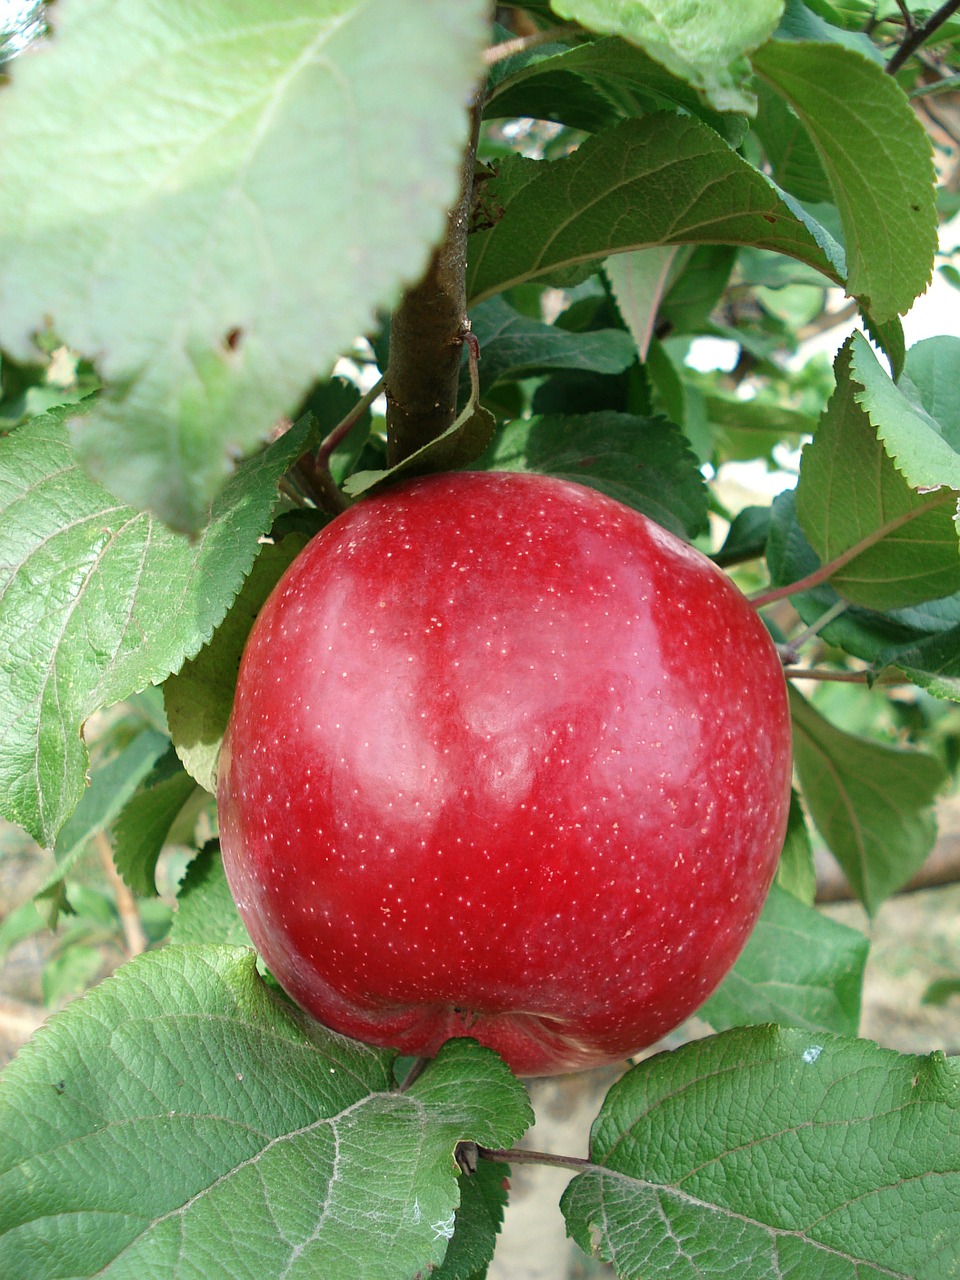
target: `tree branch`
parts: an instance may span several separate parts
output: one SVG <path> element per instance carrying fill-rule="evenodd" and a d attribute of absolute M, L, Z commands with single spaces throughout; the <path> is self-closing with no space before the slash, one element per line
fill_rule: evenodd
<path fill-rule="evenodd" d="M 927 20 L 922 26 L 913 28 L 907 35 L 897 50 L 888 61 L 885 70 L 891 75 L 895 74 L 904 64 L 913 53 L 929 40 L 935 31 L 960 9 L 960 0 L 947 0 Z"/>
<path fill-rule="evenodd" d="M 447 235 L 434 252 L 423 280 L 405 293 L 392 317 L 388 366 L 383 384 L 387 402 L 387 463 L 391 468 L 438 436 L 455 421 L 463 336 L 467 329 L 466 302 L 466 257 L 476 153 L 481 115 L 477 102 L 471 109 L 469 141 L 462 160 L 460 197 L 448 216 Z"/>

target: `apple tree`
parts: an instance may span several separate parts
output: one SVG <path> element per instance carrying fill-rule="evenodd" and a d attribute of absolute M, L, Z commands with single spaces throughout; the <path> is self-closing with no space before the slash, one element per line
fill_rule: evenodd
<path fill-rule="evenodd" d="M 907 1056 L 857 1038 L 867 939 L 816 910 L 815 845 L 828 848 L 869 913 L 925 864 L 937 834 L 933 806 L 957 763 L 944 717 L 960 701 L 960 338 L 935 336 L 907 348 L 901 321 L 936 272 L 959 285 L 956 266 L 939 254 L 937 228 L 957 210 L 959 0 L 59 0 L 0 46 L 11 56 L 0 88 L 0 813 L 53 853 L 53 871 L 29 909 L 51 927 L 85 907 L 80 858 L 90 841 L 110 838 L 118 908 L 142 953 L 49 1019 L 0 1080 L 0 1276 L 469 1279 L 487 1274 L 508 1194 L 510 1164 L 533 1160 L 569 1168 L 562 1204 L 569 1236 L 624 1277 L 960 1276 L 960 1071 L 946 1056 Z M 449 493 L 484 494 L 499 473 L 520 473 L 503 510 L 464 497 L 462 516 L 490 528 L 536 525 L 540 477 L 627 511 L 708 571 L 748 618 L 732 652 L 718 655 L 703 611 L 684 604 L 684 632 L 664 598 L 663 644 L 728 726 L 768 653 L 793 726 L 782 823 L 761 884 L 740 865 L 738 902 L 759 901 L 776 874 L 753 932 L 698 1015 L 709 1033 L 624 1066 L 603 1103 L 587 1151 L 541 1153 L 519 1145 L 533 1118 L 524 1084 L 480 1032 L 485 1015 L 527 1015 L 520 1003 L 482 1010 L 457 1035 L 401 1057 L 391 1033 L 348 1039 L 301 1011 L 252 948 L 220 859 L 216 794 L 241 654 L 272 590 L 310 542 L 365 520 L 370 561 L 391 546 L 369 513 L 464 472 Z M 425 936 L 432 963 L 449 973 L 459 946 L 478 964 L 508 910 L 537 919 L 534 895 L 505 903 L 484 887 L 481 912 L 456 908 Z M 390 791 L 389 678 L 325 700 L 375 745 L 371 790 Z M 598 984 L 619 973 L 627 941 L 584 928 L 568 881 L 555 905 L 567 945 Z M 494 606 L 472 605 L 491 726 L 514 725 Z M 303 671 L 285 681 L 286 650 L 262 644 L 252 681 L 278 685 L 274 747 L 305 693 Z M 323 574 L 348 646 L 376 660 L 336 567 Z M 774 501 L 743 505 L 727 479 L 744 463 L 780 478 Z M 156 907 L 172 841 L 189 849 L 173 912 Z M 414 944 L 404 921 L 354 920 L 355 937 Z M 609 900 L 656 872 L 636 843 Z M 848 724 L 831 689 L 856 690 L 869 716 Z M 805 340 L 845 324 L 832 365 Z M 724 339 L 730 366 L 703 368 L 703 338 Z M 763 810 L 754 788 L 722 797 L 728 812 Z M 266 783 L 257 804 L 265 831 L 282 830 Z M 560 581 L 575 594 L 577 530 Z M 443 539 L 443 522 L 407 530 L 419 542 Z M 743 742 L 770 726 L 743 711 Z M 291 904 L 312 902 L 304 881 L 286 887 Z M 427 643 L 412 624 L 408 661 Z"/>

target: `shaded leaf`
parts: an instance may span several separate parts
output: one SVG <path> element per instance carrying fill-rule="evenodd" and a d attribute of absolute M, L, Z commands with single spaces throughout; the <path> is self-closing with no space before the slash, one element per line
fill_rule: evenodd
<path fill-rule="evenodd" d="M 816 892 L 816 874 L 813 850 L 806 821 L 797 793 L 794 789 L 791 794 L 788 822 L 784 845 L 778 866 L 776 882 L 781 888 L 806 905 L 813 906 Z"/>
<path fill-rule="evenodd" d="M 531 117 L 561 122 L 572 128 L 594 132 L 625 117 L 638 116 L 666 107 L 677 107 L 697 117 L 735 145 L 741 141 L 746 128 L 741 118 L 712 110 L 688 83 L 676 76 L 636 46 L 616 38 L 606 38 L 565 49 L 547 46 L 529 51 L 503 66 L 483 111 L 485 118 Z"/>
<path fill-rule="evenodd" d="M 802 201 L 815 204 L 832 200 L 832 190 L 812 140 L 804 125 L 786 101 L 763 82 L 758 87 L 759 108 L 753 127 L 762 144 L 771 168 L 772 176 L 779 186 Z"/>
<path fill-rule="evenodd" d="M 760 557 L 764 554 L 770 533 L 771 523 L 771 508 L 763 506 L 749 506 L 742 509 L 732 521 L 724 543 L 718 552 L 712 557 L 719 566 L 725 567 Z"/>
<path fill-rule="evenodd" d="M 391 1055 L 336 1036 L 273 993 L 256 975 L 252 952 L 230 947 L 171 947 L 139 957 L 50 1022 L 6 1072 L 0 1111 L 0 1272 L 26 1280 L 109 1274 L 119 1280 L 177 1271 L 219 1280 L 248 1276 L 354 1276 L 374 1280 L 406 1280 L 443 1260 L 459 1200 L 458 1171 L 452 1154 L 461 1139 L 500 1147 L 518 1139 L 532 1118 L 525 1091 L 493 1053 L 467 1040 L 450 1041 L 405 1094 L 392 1088 Z"/>
<path fill-rule="evenodd" d="M 85 465 L 126 502 L 155 510 L 177 528 L 199 529 L 236 453 L 253 447 L 311 383 L 423 267 L 457 190 L 461 149 L 467 134 L 467 102 L 477 77 L 489 18 L 486 0 L 339 0 L 248 3 L 126 0 L 120 22 L 114 4 L 66 4 L 57 14 L 55 40 L 17 63 L 0 105 L 0 141 L 7 174 L 0 197 L 0 340 L 20 359 L 30 355 L 32 334 L 48 322 L 73 349 L 96 357 L 110 391 L 74 432 Z"/>
<path fill-rule="evenodd" d="M 680 430 L 663 419 L 647 419 L 611 411 L 574 417 L 537 417 L 507 423 L 481 461 L 487 470 L 540 472 L 591 486 L 638 510 L 683 537 L 692 537 L 706 528 L 707 509 L 706 490 L 697 462 Z"/>
<path fill-rule="evenodd" d="M 590 1158 L 598 1167 L 575 1178 L 561 1201 L 569 1232 L 583 1249 L 611 1262 L 624 1280 L 669 1276 L 671 1280 L 802 1278 L 854 1280 L 893 1275 L 919 1280 L 941 1280 L 960 1265 L 960 1069 L 940 1054 L 923 1057 L 902 1056 L 869 1043 L 795 1030 L 737 1029 L 640 1064 L 614 1085 L 592 1130 Z"/>
<path fill-rule="evenodd" d="M 895 747 L 852 735 L 835 727 L 792 688 L 789 699 L 793 718 L 795 763 L 805 802 L 820 833 L 839 862 L 853 890 L 871 915 L 918 870 L 931 850 L 937 835 L 933 801 L 947 779 L 944 767 L 936 757 L 914 749 Z"/>
<path fill-rule="evenodd" d="M 481 456 L 491 441 L 496 425 L 495 416 L 477 402 L 471 399 L 453 423 L 442 433 L 392 467 L 354 472 L 343 483 L 344 492 L 354 498 L 406 478 L 442 471 L 464 468 Z"/>
<path fill-rule="evenodd" d="M 510 1173 L 509 1166 L 481 1160 L 475 1171 L 460 1181 L 460 1204 L 456 1212 L 455 1232 L 441 1266 L 432 1275 L 432 1280 L 479 1280 L 486 1275 L 488 1265 L 492 1259 L 508 1196 L 507 1183 Z"/>
<path fill-rule="evenodd" d="M 769 1023 L 852 1036 L 858 1034 L 863 977 L 870 944 L 865 935 L 832 920 L 775 884 L 743 953 L 721 986 L 698 1012 L 715 1030 Z"/>
<path fill-rule="evenodd" d="M 901 671 L 915 683 L 936 696 L 960 702 L 960 625 L 913 643 L 890 646 L 880 649 L 876 659 L 878 669 L 893 667 Z"/>
<path fill-rule="evenodd" d="M 206 646 L 163 683 L 164 702 L 171 735 L 177 754 L 191 777 L 209 792 L 215 794 L 220 747 L 231 710 L 239 665 L 245 643 L 253 622 L 279 578 L 308 541 L 306 535 L 292 533 L 275 543 L 268 543 L 261 548 L 250 573 L 222 623 Z"/>
<path fill-rule="evenodd" d="M 209 842 L 190 863 L 180 885 L 170 935 L 170 944 L 217 943 L 253 947 L 229 889 L 217 841 Z"/>
<path fill-rule="evenodd" d="M 512 157 L 502 163 L 498 177 L 487 183 L 487 198 L 504 212 L 494 227 L 471 235 L 467 286 L 472 305 L 517 284 L 616 253 L 658 245 L 701 244 L 747 244 L 779 251 L 813 265 L 836 282 L 843 280 L 842 253 L 834 240 L 794 203 L 787 203 L 771 182 L 729 148 L 713 131 L 693 118 L 657 112 L 640 120 L 630 120 L 587 139 L 571 156 L 551 162 Z"/>
<path fill-rule="evenodd" d="M 498 381 L 507 378 L 513 379 L 556 368 L 589 370 L 606 374 L 623 372 L 636 358 L 636 350 L 631 335 L 621 329 L 601 329 L 575 333 L 522 315 L 500 296 L 489 299 L 471 311 L 472 329 L 480 345 L 481 357 L 478 367 L 481 393 L 485 392 Z"/>
<path fill-rule="evenodd" d="M 79 730 L 92 712 L 161 680 L 199 650 L 223 618 L 253 562 L 277 502 L 277 479 L 313 441 L 313 419 L 304 418 L 267 450 L 240 465 L 214 505 L 212 521 L 195 542 L 172 533 L 149 515 L 124 506 L 82 472 L 71 450 L 59 412 L 28 422 L 0 441 L 0 539 L 5 551 L 0 573 L 0 651 L 16 658 L 0 665 L 0 807 L 7 818 L 23 826 L 42 844 L 51 843 L 83 793 L 86 753 Z"/>
<path fill-rule="evenodd" d="M 184 769 L 172 745 L 156 764 L 139 789 L 126 804 L 114 823 L 114 859 L 118 870 L 129 887 L 139 894 L 146 896 L 156 894 L 155 871 L 157 860 L 175 820 L 196 789 L 196 782 Z"/>

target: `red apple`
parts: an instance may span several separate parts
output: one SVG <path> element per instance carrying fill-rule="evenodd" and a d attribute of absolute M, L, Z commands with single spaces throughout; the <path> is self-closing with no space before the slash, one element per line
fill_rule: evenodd
<path fill-rule="evenodd" d="M 526 474 L 457 473 L 411 482 L 351 508 L 319 533 L 289 568 L 256 621 L 245 651 L 221 763 L 219 794 L 222 847 L 229 883 L 252 938 L 279 982 L 301 1006 L 338 1032 L 415 1055 L 431 1055 L 450 1036 L 469 1035 L 498 1051 L 521 1074 L 559 1073 L 620 1059 L 660 1038 L 702 1003 L 732 966 L 756 919 L 774 873 L 785 830 L 791 769 L 791 735 L 781 663 L 755 609 L 708 559 L 639 513 L 581 485 Z"/>

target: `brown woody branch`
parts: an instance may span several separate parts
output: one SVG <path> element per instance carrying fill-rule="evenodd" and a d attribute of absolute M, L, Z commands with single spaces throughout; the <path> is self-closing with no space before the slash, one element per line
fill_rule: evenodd
<path fill-rule="evenodd" d="M 459 198 L 448 216 L 446 236 L 435 250 L 422 281 L 406 292 L 391 319 L 389 362 L 383 383 L 387 402 L 387 462 L 392 467 L 438 436 L 452 424 L 456 416 L 463 336 L 467 328 L 466 289 L 467 243 L 480 119 L 480 107 L 475 103 L 471 111 L 470 136 L 463 158 Z"/>

